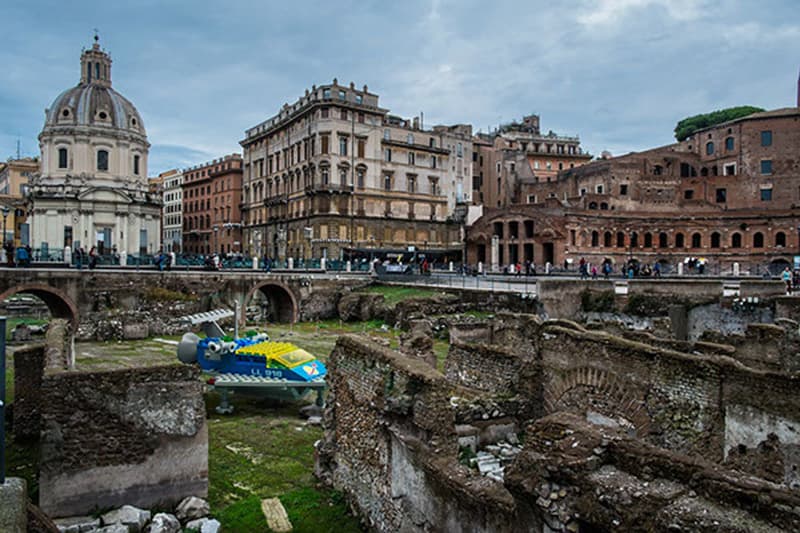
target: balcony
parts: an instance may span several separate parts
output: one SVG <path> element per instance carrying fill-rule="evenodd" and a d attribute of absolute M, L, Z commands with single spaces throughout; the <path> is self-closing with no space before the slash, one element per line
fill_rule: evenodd
<path fill-rule="evenodd" d="M 288 194 L 282 194 L 274 196 L 264 199 L 264 205 L 268 207 L 280 205 L 284 205 L 288 204 Z"/>
<path fill-rule="evenodd" d="M 324 193 L 331 194 L 353 194 L 353 185 L 346 185 L 330 183 L 327 184 L 316 184 L 305 187 L 304 192 L 308 195 L 312 195 Z"/>

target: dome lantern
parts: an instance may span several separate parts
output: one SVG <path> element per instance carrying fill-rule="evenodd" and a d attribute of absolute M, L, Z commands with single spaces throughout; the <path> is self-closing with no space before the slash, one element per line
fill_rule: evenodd
<path fill-rule="evenodd" d="M 111 58 L 105 51 L 100 48 L 98 35 L 96 33 L 94 39 L 95 41 L 90 50 L 84 50 L 81 56 L 81 84 L 95 84 L 107 87 L 111 87 Z"/>

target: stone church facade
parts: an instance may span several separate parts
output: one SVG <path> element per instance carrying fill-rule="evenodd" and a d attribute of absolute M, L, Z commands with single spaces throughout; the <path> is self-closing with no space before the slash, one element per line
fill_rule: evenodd
<path fill-rule="evenodd" d="M 147 188 L 147 167 L 149 144 L 142 119 L 133 104 L 112 88 L 110 56 L 101 48 L 95 36 L 95 44 L 81 54 L 81 74 L 79 84 L 61 93 L 46 111 L 45 125 L 39 136 L 41 156 L 41 174 L 31 180 L 29 203 L 31 218 L 31 245 L 43 251 L 83 248 L 88 252 L 94 246 L 100 255 L 121 254 L 135 255 L 157 252 L 160 245 L 160 201 Z"/>

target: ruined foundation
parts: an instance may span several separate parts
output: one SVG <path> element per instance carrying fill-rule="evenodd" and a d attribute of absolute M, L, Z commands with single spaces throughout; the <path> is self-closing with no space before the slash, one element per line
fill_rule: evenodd
<path fill-rule="evenodd" d="M 787 531 L 800 529 L 800 399 L 798 391 L 796 328 L 752 327 L 737 343 L 726 344 L 724 339 L 681 341 L 639 332 L 614 335 L 564 320 L 543 321 L 536 316 L 507 314 L 483 323 L 450 328 L 451 348 L 442 374 L 425 363 L 355 336 L 342 337 L 334 350 L 329 367 L 330 396 L 325 414 L 325 435 L 318 448 L 318 475 L 345 493 L 366 522 L 378 531 L 546 532 L 553 531 Z"/>

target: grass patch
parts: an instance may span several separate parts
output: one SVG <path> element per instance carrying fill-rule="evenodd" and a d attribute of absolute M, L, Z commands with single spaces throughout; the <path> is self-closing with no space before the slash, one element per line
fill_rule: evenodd
<path fill-rule="evenodd" d="M 402 301 L 411 298 L 428 298 L 443 294 L 441 292 L 431 289 L 389 285 L 372 285 L 359 292 L 364 292 L 382 294 L 387 305 L 391 307 Z"/>

